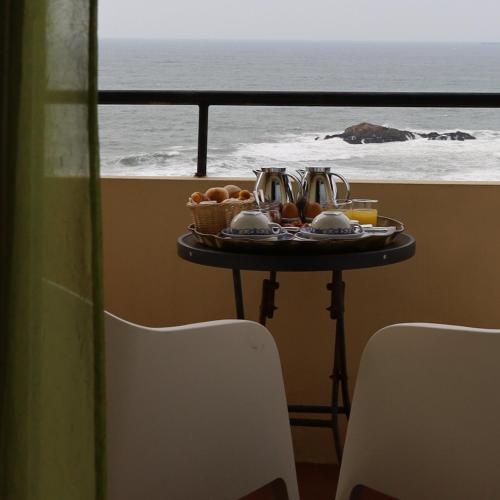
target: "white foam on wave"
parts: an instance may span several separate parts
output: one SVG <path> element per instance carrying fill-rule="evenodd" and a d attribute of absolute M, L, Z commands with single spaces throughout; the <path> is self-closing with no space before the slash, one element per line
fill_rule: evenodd
<path fill-rule="evenodd" d="M 173 151 L 162 151 L 150 153 L 141 153 L 133 155 L 128 155 L 120 158 L 116 160 L 116 163 L 119 163 L 123 165 L 132 166 L 155 164 L 161 163 L 167 161 L 172 158 L 182 155 L 179 151 Z"/>
<path fill-rule="evenodd" d="M 459 141 L 433 141 L 422 138 L 403 142 L 351 145 L 341 139 L 313 140 L 317 136 L 324 137 L 325 134 L 306 134 L 297 136 L 293 139 L 289 137 L 279 142 L 265 142 L 254 144 L 241 144 L 232 156 L 232 164 L 240 171 L 247 171 L 248 167 L 272 165 L 300 168 L 313 165 L 338 166 L 345 174 L 355 178 L 386 179 L 485 180 L 500 180 L 500 131 L 490 130 L 468 130 L 477 140 Z"/>
<path fill-rule="evenodd" d="M 117 157 L 101 156 L 101 174 L 104 176 L 108 175 L 117 176 L 148 176 L 183 175 L 187 168 L 184 158 L 188 153 L 184 152 L 183 149 L 194 151 L 192 148 L 177 147 L 166 150 L 151 152 L 144 152 Z M 176 174 L 177 170 L 181 173 Z"/>
<path fill-rule="evenodd" d="M 268 142 L 236 144 L 233 148 L 208 147 L 208 173 L 213 176 L 253 176 L 252 169 L 268 166 L 282 166 L 294 169 L 310 166 L 332 166 L 353 179 L 420 180 L 500 180 L 500 130 L 468 130 L 477 140 L 459 141 L 433 141 L 422 138 L 403 142 L 351 145 L 341 139 L 315 140 L 315 136 L 324 137 L 325 133 L 318 133 L 275 135 Z M 131 155 L 103 163 L 105 175 L 193 175 L 196 169 L 196 148 L 177 146 L 169 150 Z"/>
<path fill-rule="evenodd" d="M 361 150 L 349 150 L 348 148 L 340 147 L 335 142 L 325 141 L 307 141 L 299 140 L 297 141 L 277 142 L 246 144 L 239 147 L 237 151 L 232 155 L 236 158 L 251 158 L 262 161 L 295 162 L 306 162 L 328 160 L 332 160 L 358 158 L 363 158 L 366 154 Z"/>

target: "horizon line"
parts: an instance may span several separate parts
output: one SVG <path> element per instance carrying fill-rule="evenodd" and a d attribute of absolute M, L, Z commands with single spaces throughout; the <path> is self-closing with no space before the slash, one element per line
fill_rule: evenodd
<path fill-rule="evenodd" d="M 220 42 L 226 41 L 227 42 L 305 42 L 314 43 L 327 42 L 350 43 L 460 43 L 483 44 L 491 44 L 495 45 L 500 44 L 500 41 L 490 40 L 411 40 L 389 39 L 380 39 L 376 40 L 372 39 L 321 39 L 291 38 L 205 38 L 199 37 L 195 38 L 181 37 L 168 37 L 164 38 L 158 37 L 120 37 L 98 36 L 98 40 L 135 41 L 181 41 Z"/>

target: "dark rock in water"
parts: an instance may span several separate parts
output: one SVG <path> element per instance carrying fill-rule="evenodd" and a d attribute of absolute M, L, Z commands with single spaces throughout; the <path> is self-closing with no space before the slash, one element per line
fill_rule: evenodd
<path fill-rule="evenodd" d="M 401 141 L 405 141 L 416 138 L 412 132 L 395 129 L 363 122 L 363 123 L 350 127 L 346 128 L 342 134 L 330 135 L 325 136 L 324 139 L 341 138 L 345 141 L 351 144 L 378 143 Z"/>
<path fill-rule="evenodd" d="M 467 133 L 459 131 L 446 133 L 433 132 L 425 134 L 381 126 L 364 122 L 357 125 L 346 128 L 342 134 L 325 135 L 324 139 L 340 138 L 351 144 L 381 143 L 390 142 L 400 142 L 414 139 L 418 136 L 432 140 L 456 140 L 461 141 L 475 139 L 475 137 Z M 317 136 L 315 140 L 320 139 Z"/>
<path fill-rule="evenodd" d="M 418 135 L 424 138 L 431 140 L 454 140 L 458 141 L 471 140 L 477 139 L 475 137 L 468 133 L 460 131 L 455 132 L 441 133 L 434 132 L 428 133 L 419 133 Z"/>

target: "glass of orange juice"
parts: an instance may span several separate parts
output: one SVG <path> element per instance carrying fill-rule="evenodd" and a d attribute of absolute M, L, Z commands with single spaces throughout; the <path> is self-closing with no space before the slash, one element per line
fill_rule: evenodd
<path fill-rule="evenodd" d="M 357 220 L 359 224 L 371 224 L 375 226 L 377 225 L 378 209 L 377 211 L 378 200 L 368 199 L 353 199 L 352 202 L 352 210 L 349 216 L 352 220 Z"/>
<path fill-rule="evenodd" d="M 345 214 L 348 218 L 353 218 L 352 215 L 353 201 L 349 199 L 338 199 L 334 201 L 334 206 L 333 210 L 339 211 Z"/>

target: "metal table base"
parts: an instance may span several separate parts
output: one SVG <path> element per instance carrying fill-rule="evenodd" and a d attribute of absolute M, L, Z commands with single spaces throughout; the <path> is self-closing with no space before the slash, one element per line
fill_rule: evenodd
<path fill-rule="evenodd" d="M 333 369 L 330 377 L 332 381 L 331 396 L 331 405 L 288 405 L 289 413 L 300 413 L 329 415 L 330 419 L 320 418 L 290 418 L 290 424 L 295 426 L 312 427 L 326 427 L 332 430 L 333 437 L 337 458 L 340 464 L 342 456 L 342 444 L 339 432 L 338 415 L 344 415 L 349 418 L 351 404 L 349 395 L 344 327 L 344 306 L 345 284 L 342 279 L 342 271 L 333 271 L 332 272 L 332 281 L 326 286 L 331 294 L 331 301 L 327 309 L 330 313 L 330 318 L 336 321 L 333 361 Z M 261 301 L 259 311 L 259 322 L 265 326 L 267 319 L 272 319 L 277 308 L 275 304 L 275 294 L 279 287 L 276 271 L 270 271 L 269 279 L 264 279 L 262 285 Z M 233 280 L 237 319 L 244 319 L 244 312 L 241 276 L 239 269 L 233 269 Z"/>

